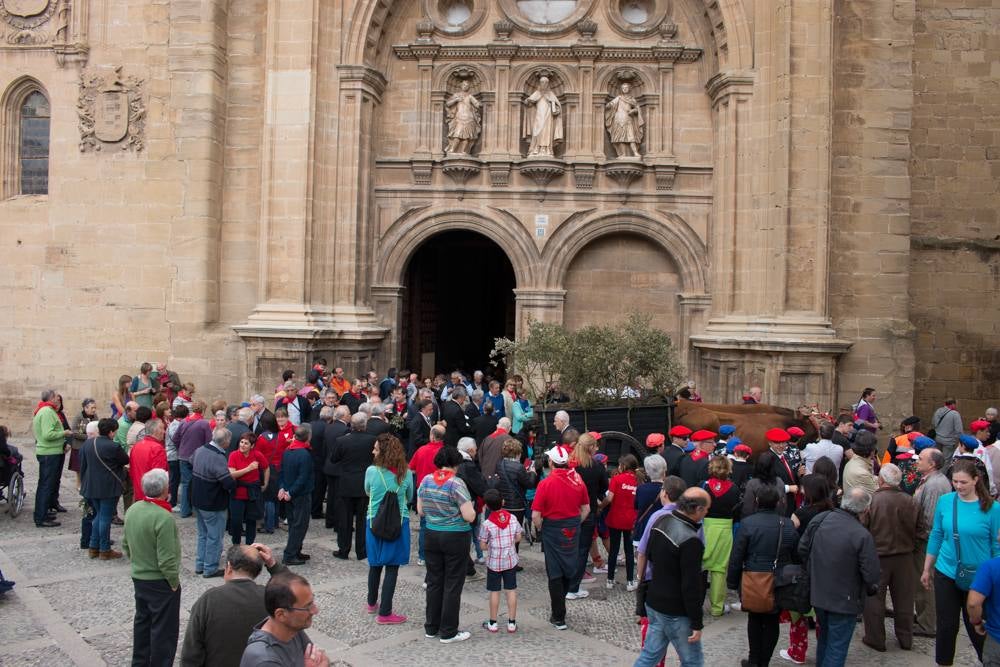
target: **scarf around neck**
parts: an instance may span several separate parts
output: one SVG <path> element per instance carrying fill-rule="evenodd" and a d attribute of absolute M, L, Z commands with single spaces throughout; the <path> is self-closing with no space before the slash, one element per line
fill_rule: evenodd
<path fill-rule="evenodd" d="M 163 509 L 168 512 L 172 512 L 172 509 L 168 501 L 163 500 L 156 498 L 147 498 L 142 499 L 146 502 L 157 505 Z"/>
<path fill-rule="evenodd" d="M 488 520 L 493 523 L 501 529 L 505 529 L 510 524 L 511 514 L 505 510 L 501 509 L 490 513 Z"/>
<path fill-rule="evenodd" d="M 37 405 L 34 411 L 33 415 L 37 415 L 38 412 L 45 407 L 49 407 L 58 414 L 59 411 L 57 407 L 54 403 L 46 401 L 40 401 Z"/>
<path fill-rule="evenodd" d="M 729 491 L 732 488 L 733 484 L 731 480 L 710 479 L 707 483 L 708 489 L 715 498 L 719 498 Z"/>
<path fill-rule="evenodd" d="M 433 472 L 432 477 L 435 484 L 439 487 L 444 486 L 449 480 L 453 478 L 456 474 L 454 470 L 438 469 Z"/>

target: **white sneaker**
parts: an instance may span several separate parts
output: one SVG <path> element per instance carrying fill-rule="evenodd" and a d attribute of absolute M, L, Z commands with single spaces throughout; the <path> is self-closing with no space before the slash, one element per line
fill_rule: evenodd
<path fill-rule="evenodd" d="M 626 591 L 629 592 L 634 592 L 638 587 L 638 582 L 633 580 L 628 582 L 626 587 Z"/>
<path fill-rule="evenodd" d="M 733 611 L 741 611 L 742 607 L 740 602 L 734 602 L 729 605 L 730 610 Z"/>
<path fill-rule="evenodd" d="M 420 566 L 424 566 L 425 564 L 425 560 L 423 559 L 418 559 L 417 561 L 417 565 Z"/>
<path fill-rule="evenodd" d="M 606 583 L 606 588 L 609 589 L 613 589 L 616 583 L 612 580 L 608 580 Z"/>
<path fill-rule="evenodd" d="M 171 512 L 174 513 L 180 513 L 180 506 L 178 505 L 171 507 Z"/>
<path fill-rule="evenodd" d="M 475 559 L 475 563 L 478 564 L 484 564 L 485 562 L 485 558 L 481 556 Z"/>
<path fill-rule="evenodd" d="M 426 582 L 422 582 L 421 585 L 422 589 L 426 590 L 428 587 L 427 583 Z"/>
<path fill-rule="evenodd" d="M 447 639 L 441 638 L 439 641 L 443 644 L 447 644 L 461 642 L 469 639 L 471 635 L 468 631 L 459 631 L 456 635 L 452 637 Z"/>
<path fill-rule="evenodd" d="M 595 566 L 592 570 L 593 574 L 605 574 L 608 572 L 608 568 L 605 564 L 605 566 L 599 566 L 601 567 Z"/>
<path fill-rule="evenodd" d="M 589 596 L 589 591 L 582 589 L 577 592 L 573 593 L 567 593 L 566 599 L 573 600 L 581 599 L 585 598 Z"/>
<path fill-rule="evenodd" d="M 780 657 L 791 662 L 795 664 L 805 664 L 804 661 L 800 661 L 796 660 L 792 657 L 790 655 L 787 649 L 784 649 L 779 652 Z"/>

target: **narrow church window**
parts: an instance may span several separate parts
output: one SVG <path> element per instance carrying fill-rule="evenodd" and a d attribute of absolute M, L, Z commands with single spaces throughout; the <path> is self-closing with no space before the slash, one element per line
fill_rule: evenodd
<path fill-rule="evenodd" d="M 36 90 L 27 95 L 22 104 L 19 113 L 18 154 L 20 178 L 20 195 L 48 194 L 48 166 L 49 158 L 50 110 L 49 102 L 43 94 Z"/>

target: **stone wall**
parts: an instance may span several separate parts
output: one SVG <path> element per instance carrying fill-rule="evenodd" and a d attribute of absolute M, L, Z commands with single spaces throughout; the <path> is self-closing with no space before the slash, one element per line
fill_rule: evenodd
<path fill-rule="evenodd" d="M 914 101 L 910 171 L 912 178 L 911 316 L 916 329 L 916 354 L 915 413 L 927 419 L 946 396 L 957 397 L 959 410 L 967 423 L 1000 398 L 1000 322 L 996 307 L 1000 286 L 1000 136 L 1000 8 L 995 3 L 966 0 L 917 0 L 914 28 Z"/>

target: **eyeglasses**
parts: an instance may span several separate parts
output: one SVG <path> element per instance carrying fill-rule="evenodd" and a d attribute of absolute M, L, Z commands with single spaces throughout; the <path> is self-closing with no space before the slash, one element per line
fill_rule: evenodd
<path fill-rule="evenodd" d="M 305 607 L 301 607 L 287 606 L 282 608 L 289 611 L 313 612 L 313 610 L 318 608 L 314 599 Z"/>

